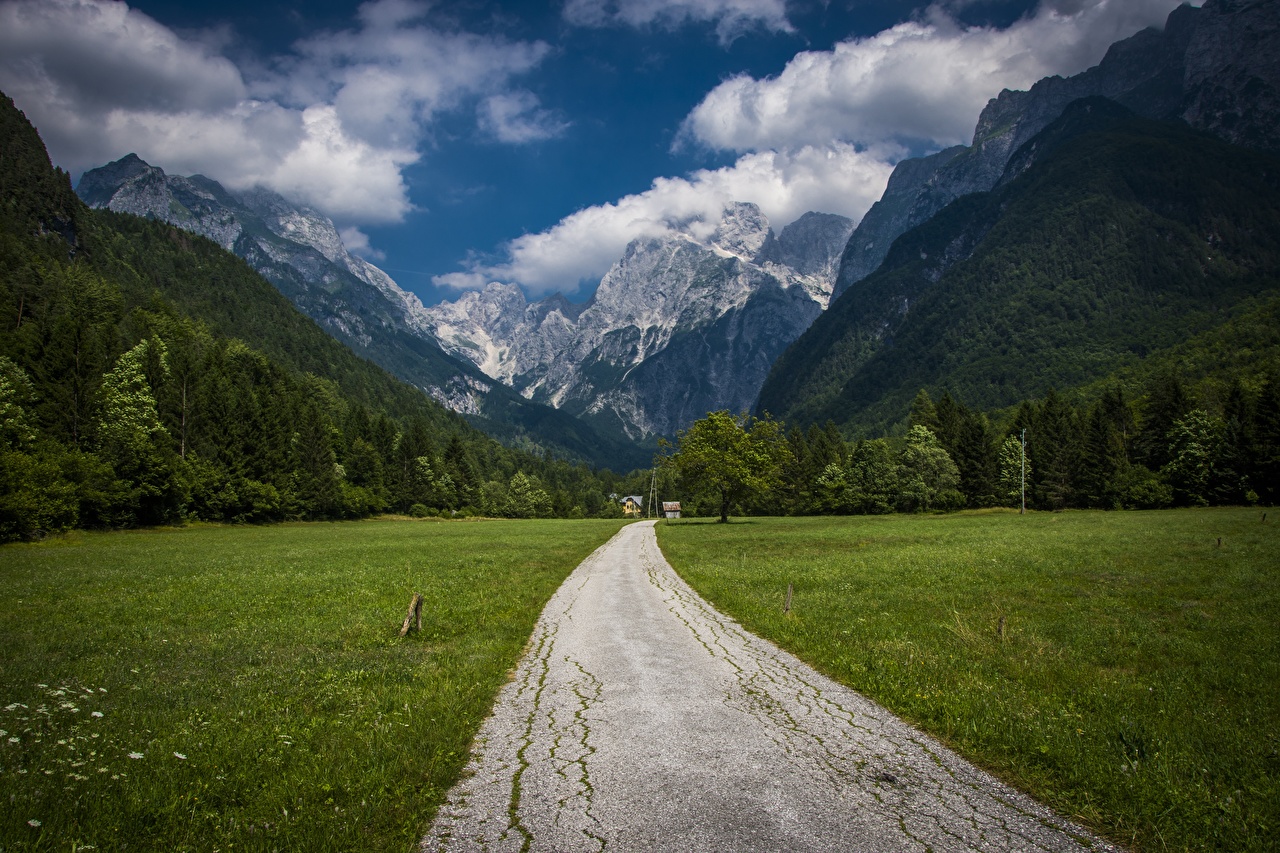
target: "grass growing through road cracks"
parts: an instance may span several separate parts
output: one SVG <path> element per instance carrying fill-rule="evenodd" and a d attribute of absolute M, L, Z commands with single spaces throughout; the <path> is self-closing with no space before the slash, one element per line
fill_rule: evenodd
<path fill-rule="evenodd" d="M 1121 843 L 1148 850 L 1275 850 L 1280 831 L 1280 524 L 1260 522 L 1261 512 L 1241 509 L 1016 515 L 1003 513 L 855 518 L 759 519 L 728 525 L 664 521 L 658 532 L 663 551 L 680 574 L 723 612 L 941 739 L 973 761 Z M 787 583 L 794 584 L 793 611 L 782 614 Z"/>
<path fill-rule="evenodd" d="M 577 564 L 618 529 L 622 522 L 369 522 L 86 534 L 0 549 L 0 850 L 407 850 L 413 847 L 467 759 L 468 745 L 551 593 Z M 401 640 L 396 635 L 413 591 L 425 594 L 424 631 Z"/>

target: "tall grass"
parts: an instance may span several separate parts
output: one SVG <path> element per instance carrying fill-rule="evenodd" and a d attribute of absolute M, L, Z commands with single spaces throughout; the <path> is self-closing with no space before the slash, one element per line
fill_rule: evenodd
<path fill-rule="evenodd" d="M 660 545 L 676 569 L 704 596 L 747 626 L 944 740 L 971 760 L 1122 843 L 1149 850 L 1276 850 L 1280 833 L 1280 525 L 1260 522 L 1260 511 L 1228 509 L 1139 513 L 981 514 L 832 519 L 759 519 L 728 525 L 665 521 L 659 528 Z M 788 582 L 794 585 L 792 612 L 782 613 Z"/>
<path fill-rule="evenodd" d="M 544 602 L 579 561 L 619 529 L 621 522 L 417 522 L 361 522 L 72 535 L 40 544 L 0 547 L 0 850 L 411 850 L 464 764 L 469 743 L 521 649 Z M 398 628 L 414 591 L 425 593 L 424 631 L 399 640 Z"/>

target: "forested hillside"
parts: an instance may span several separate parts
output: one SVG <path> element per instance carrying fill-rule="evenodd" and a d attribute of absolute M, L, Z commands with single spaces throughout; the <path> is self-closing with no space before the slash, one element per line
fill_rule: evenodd
<path fill-rule="evenodd" d="M 158 222 L 85 208 L 72 192 L 67 174 L 53 168 L 35 130 L 7 97 L 0 104 L 0 341 L 0 541 L 78 525 L 116 527 L 196 518 L 238 521 L 359 516 L 387 509 L 426 513 L 449 509 L 503 515 L 614 514 L 618 507 L 605 496 L 619 487 L 618 477 L 503 447 L 439 405 L 333 340 L 246 265 L 211 242 Z"/>
<path fill-rule="evenodd" d="M 802 425 L 834 420 L 849 435 L 881 435 L 903 421 L 919 389 L 950 393 L 982 412 L 1116 376 L 1150 376 L 1147 362 L 1177 367 L 1188 360 L 1225 381 L 1234 375 L 1255 389 L 1275 366 L 1274 304 L 1270 300 L 1280 283 L 1280 161 L 1270 155 L 1241 149 L 1185 127 L 1139 119 L 1107 100 L 1079 100 L 1016 155 L 996 190 L 964 197 L 897 240 L 881 268 L 842 296 L 776 363 L 756 408 Z M 1221 358 L 1190 348 L 1189 338 L 1218 349 Z"/>

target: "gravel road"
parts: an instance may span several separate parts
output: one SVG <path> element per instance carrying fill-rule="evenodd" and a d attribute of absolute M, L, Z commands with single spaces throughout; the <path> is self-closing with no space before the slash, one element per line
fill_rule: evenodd
<path fill-rule="evenodd" d="M 833 682 L 711 608 L 674 573 L 659 550 L 651 521 L 627 526 L 580 565 L 550 600 L 535 629 L 528 649 L 477 738 L 470 763 L 421 845 L 422 851 L 719 851 L 1112 850 L 1110 846 L 966 762 L 867 699 Z"/>

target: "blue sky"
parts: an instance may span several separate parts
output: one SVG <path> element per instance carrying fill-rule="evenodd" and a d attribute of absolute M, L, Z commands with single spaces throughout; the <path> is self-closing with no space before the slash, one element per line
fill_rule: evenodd
<path fill-rule="evenodd" d="M 1073 74 L 1097 62 L 1110 42 L 1165 19 L 1177 0 L 941 0 L 932 4 L 873 0 L 568 0 L 516 3 L 485 0 L 190 3 L 162 0 L 0 0 L 0 85 L 42 130 L 54 161 L 74 174 L 132 152 L 174 174 L 206 173 L 233 188 L 263 184 L 332 216 L 349 243 L 430 304 L 492 280 L 516 281 L 533 297 L 558 290 L 582 299 L 631 239 L 695 220 L 711 226 L 726 200 L 755 201 L 778 227 L 812 208 L 859 217 L 878 196 L 896 160 L 967 140 L 983 104 L 1005 87 L 1024 88 L 1048 73 Z"/>

